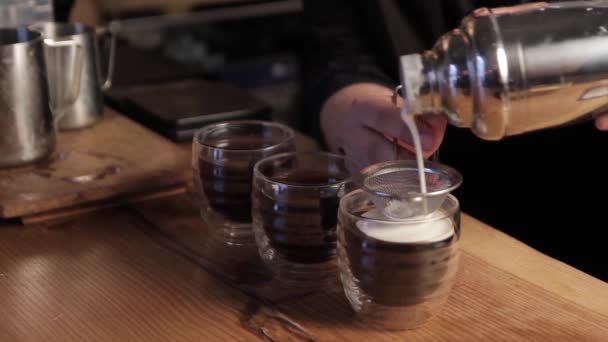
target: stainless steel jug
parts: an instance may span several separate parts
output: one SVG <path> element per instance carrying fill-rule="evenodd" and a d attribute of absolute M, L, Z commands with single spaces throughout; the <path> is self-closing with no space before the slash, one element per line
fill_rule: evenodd
<path fill-rule="evenodd" d="M 17 166 L 37 161 L 51 154 L 55 145 L 54 119 L 61 116 L 63 108 L 77 97 L 82 64 L 82 53 L 79 44 L 72 40 L 61 40 L 43 39 L 40 33 L 23 27 L 0 29 L 0 167 L 8 167 Z M 65 83 L 59 80 L 49 82 L 49 78 L 54 78 L 64 69 L 71 70 L 69 79 Z M 56 63 L 47 69 L 45 61 L 46 56 L 52 56 Z"/>
<path fill-rule="evenodd" d="M 556 3 L 532 3 L 520 6 L 490 9 L 481 8 L 464 18 L 459 28 L 442 36 L 431 51 L 401 57 L 401 76 L 407 113 L 418 114 L 429 112 L 443 113 L 452 125 L 469 128 L 479 137 L 488 140 L 497 140 L 507 136 L 545 128 L 563 125 L 589 117 L 608 105 L 608 1 L 572 1 Z"/>
<path fill-rule="evenodd" d="M 87 127 L 93 125 L 102 118 L 104 109 L 103 92 L 111 87 L 114 68 L 116 40 L 107 30 L 100 29 L 99 34 L 110 34 L 110 42 L 107 73 L 105 78 L 102 77 L 100 52 L 98 41 L 98 32 L 92 27 L 79 23 L 66 23 L 46 22 L 33 25 L 30 27 L 41 32 L 45 38 L 73 40 L 82 46 L 83 52 L 83 60 L 82 75 L 78 97 L 72 105 L 68 106 L 58 122 L 58 129 L 74 129 Z M 62 79 L 69 77 L 70 69 L 62 69 L 63 75 L 57 75 Z"/>
<path fill-rule="evenodd" d="M 34 22 L 45 21 L 52 21 L 54 16 L 53 5 L 53 1 L 49 0 L 0 0 L 0 27 L 5 27 L 9 28 L 28 25 Z"/>

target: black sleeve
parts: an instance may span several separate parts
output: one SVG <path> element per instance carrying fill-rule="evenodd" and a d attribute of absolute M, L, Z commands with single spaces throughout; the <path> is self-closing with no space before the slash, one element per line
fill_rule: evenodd
<path fill-rule="evenodd" d="M 318 118 L 321 107 L 328 97 L 340 89 L 349 85 L 360 82 L 371 82 L 393 87 L 395 84 L 380 65 L 379 57 L 371 37 L 373 33 L 365 23 L 371 21 L 365 17 L 364 9 L 359 5 L 360 1 L 342 0 L 304 1 L 304 16 L 309 34 L 307 38 L 303 64 L 305 122 L 302 122 L 309 132 L 318 135 Z"/>
<path fill-rule="evenodd" d="M 54 0 L 53 2 L 54 6 L 54 10 L 55 18 L 56 21 L 63 22 L 68 21 L 69 16 L 75 0 Z"/>

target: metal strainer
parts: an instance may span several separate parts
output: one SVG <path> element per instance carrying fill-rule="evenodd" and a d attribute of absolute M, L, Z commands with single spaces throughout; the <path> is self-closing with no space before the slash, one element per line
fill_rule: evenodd
<path fill-rule="evenodd" d="M 404 219 L 429 214 L 440 208 L 447 196 L 462 184 L 462 176 L 458 171 L 440 163 L 425 161 L 425 172 L 427 188 L 427 193 L 423 195 L 421 191 L 417 164 L 415 160 L 398 160 L 375 164 L 364 169 L 354 178 L 357 185 L 366 191 L 377 208 L 381 208 L 386 216 L 396 219 Z"/>

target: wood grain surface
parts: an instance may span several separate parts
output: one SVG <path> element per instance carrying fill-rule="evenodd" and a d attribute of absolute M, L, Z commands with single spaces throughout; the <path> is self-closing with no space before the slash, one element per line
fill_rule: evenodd
<path fill-rule="evenodd" d="M 239 251 L 229 249 L 210 251 L 207 246 L 210 242 L 204 224 L 197 219 L 198 211 L 185 194 L 162 202 L 149 202 L 138 205 L 136 210 L 169 240 L 176 244 L 182 252 L 205 267 L 210 273 L 218 275 L 247 294 L 267 304 L 271 304 L 292 321 L 305 328 L 306 334 L 319 341 L 358 340 L 384 340 L 391 341 L 410 340 L 469 341 L 473 340 L 600 341 L 608 339 L 608 284 L 543 255 L 521 243 L 468 216 L 463 216 L 461 268 L 455 288 L 443 312 L 419 330 L 395 333 L 370 330 L 358 324 L 345 298 L 339 285 L 318 293 L 306 293 L 288 292 L 279 288 L 270 280 L 251 283 L 252 268 L 237 266 L 243 262 L 253 263 L 244 252 L 238 260 Z"/>
<path fill-rule="evenodd" d="M 461 270 L 455 287 L 442 313 L 417 330 L 401 332 L 375 331 L 358 324 L 339 286 L 312 293 L 290 291 L 277 287 L 249 251 L 208 247 L 211 243 L 205 226 L 190 195 L 180 195 L 87 215 L 67 223 L 26 227 L 5 224 L 0 227 L 0 318 L 0 341 L 107 341 L 112 340 L 155 341 L 224 341 L 228 340 L 315 341 L 371 340 L 376 341 L 515 341 L 608 341 L 608 285 L 543 255 L 465 215 L 463 223 Z M 237 254 L 250 257 L 245 268 Z"/>
<path fill-rule="evenodd" d="M 177 186 L 155 190 L 149 193 L 144 193 L 132 195 L 114 197 L 110 200 L 103 200 L 65 209 L 64 208 L 44 213 L 21 217 L 20 220 L 23 224 L 28 225 L 43 223 L 57 223 L 62 220 L 65 221 L 84 214 L 110 208 L 121 207 L 130 204 L 147 201 L 160 198 L 172 196 L 185 193 L 187 189 L 185 185 L 179 185 Z"/>
<path fill-rule="evenodd" d="M 440 314 L 429 321 L 421 328 L 405 332 L 387 332 L 370 330 L 358 324 L 341 290 L 309 297 L 295 303 L 280 304 L 279 309 L 293 320 L 298 322 L 320 340 L 427 341 L 605 341 L 608 337 L 608 317 L 605 312 L 599 313 L 577 305 L 559 296 L 548 292 L 465 252 L 462 257 L 458 279 L 448 301 Z"/>
<path fill-rule="evenodd" d="M 250 340 L 253 336 L 239 321 L 250 300 L 244 295 L 209 276 L 204 270 L 168 249 L 137 227 L 134 221 L 127 212 L 118 210 L 95 214 L 59 227 L 24 227 L 6 226 L 1 228 L 0 267 L 0 341 L 143 341 Z"/>
<path fill-rule="evenodd" d="M 400 332 L 378 331 L 361 326 L 357 321 L 338 284 L 316 292 L 279 288 L 259 261 L 255 248 L 228 247 L 213 242 L 191 194 L 180 195 L 101 211 L 74 218 L 66 222 L 37 224 L 26 226 L 8 222 L 0 223 L 0 341 L 608 341 L 608 284 L 550 258 L 466 215 L 462 219 L 461 262 L 456 284 L 442 312 L 419 329 Z M 314 142 L 299 137 L 300 150 L 316 149 Z M 184 159 L 188 155 L 189 145 L 180 146 Z"/>
<path fill-rule="evenodd" d="M 188 174 L 189 158 L 182 150 L 167 139 L 106 108 L 105 118 L 92 128 L 60 133 L 55 153 L 51 158 L 36 165 L 21 168 L 0 170 L 0 217 L 9 218 L 37 214 L 53 210 L 71 207 L 94 201 L 110 199 L 116 196 L 132 195 L 186 183 Z"/>

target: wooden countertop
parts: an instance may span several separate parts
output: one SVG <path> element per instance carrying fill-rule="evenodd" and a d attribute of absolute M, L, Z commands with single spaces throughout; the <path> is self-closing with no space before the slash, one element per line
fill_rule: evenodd
<path fill-rule="evenodd" d="M 462 223 L 461 266 L 456 285 L 442 313 L 419 329 L 402 332 L 388 332 L 365 329 L 357 324 L 339 285 L 321 292 L 303 293 L 277 288 L 257 264 L 255 250 L 243 248 L 229 250 L 220 248 L 209 241 L 206 228 L 191 197 L 183 195 L 98 212 L 66 221 L 24 227 L 16 223 L 0 223 L 0 341 L 356 341 L 521 341 L 608 341 L 608 284 L 589 276 L 544 255 L 464 214 Z"/>

